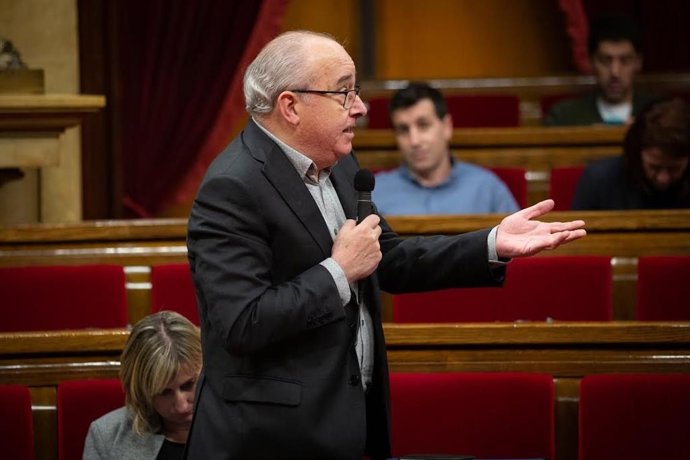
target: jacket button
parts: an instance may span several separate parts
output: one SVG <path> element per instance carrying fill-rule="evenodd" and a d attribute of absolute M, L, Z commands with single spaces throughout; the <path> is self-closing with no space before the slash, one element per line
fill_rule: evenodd
<path fill-rule="evenodd" d="M 349 380 L 350 385 L 354 386 L 358 386 L 360 382 L 360 378 L 361 379 L 359 375 L 352 375 Z"/>

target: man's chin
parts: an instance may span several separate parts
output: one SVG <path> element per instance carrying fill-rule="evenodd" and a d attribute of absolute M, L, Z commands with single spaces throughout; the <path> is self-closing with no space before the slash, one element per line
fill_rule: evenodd
<path fill-rule="evenodd" d="M 613 104 L 618 104 L 626 101 L 628 93 L 621 90 L 609 90 L 604 93 L 604 98 L 608 103 Z"/>

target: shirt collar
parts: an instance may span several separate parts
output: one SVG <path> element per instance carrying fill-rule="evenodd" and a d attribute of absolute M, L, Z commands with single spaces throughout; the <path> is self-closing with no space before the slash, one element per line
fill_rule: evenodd
<path fill-rule="evenodd" d="M 300 176 L 310 182 L 316 184 L 322 179 L 329 177 L 332 168 L 328 168 L 318 171 L 314 162 L 308 157 L 284 142 L 264 127 L 255 119 L 253 119 L 257 126 L 271 139 L 281 148 Z"/>

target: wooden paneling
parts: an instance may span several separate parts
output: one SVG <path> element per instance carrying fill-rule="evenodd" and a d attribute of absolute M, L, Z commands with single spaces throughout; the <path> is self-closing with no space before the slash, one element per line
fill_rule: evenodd
<path fill-rule="evenodd" d="M 577 413 L 579 380 L 587 374 L 617 372 L 650 372 L 655 373 L 690 372 L 690 323 L 654 323 L 632 322 L 590 323 L 569 323 L 426 324 L 384 325 L 390 369 L 394 371 L 429 372 L 463 371 L 472 372 L 488 372 L 518 371 L 550 373 L 555 379 L 557 455 L 560 460 L 577 459 Z M 0 383 L 16 383 L 28 385 L 32 388 L 36 441 L 43 458 L 56 458 L 55 390 L 60 381 L 85 378 L 112 378 L 117 376 L 120 354 L 128 334 L 126 330 L 63 331 L 0 334 Z"/>
<path fill-rule="evenodd" d="M 489 76 L 520 76 L 564 73 L 573 69 L 569 47 L 563 28 L 562 14 L 556 3 L 539 0 L 525 0 L 508 2 L 501 0 L 432 0 L 425 2 L 410 0 L 383 0 L 376 3 L 377 47 L 377 74 L 382 78 L 420 79 Z"/>
<path fill-rule="evenodd" d="M 158 220 L 142 220 L 96 221 L 71 224 L 41 224 L 0 228 L 0 266 L 110 263 L 124 265 L 127 277 L 130 321 L 135 322 L 150 312 L 150 267 L 157 264 L 187 262 L 186 219 L 163 219 Z M 614 319 L 627 320 L 634 318 L 637 256 L 642 255 L 690 254 L 690 210 L 669 211 L 553 212 L 546 215 L 542 220 L 553 221 L 585 220 L 588 233 L 586 237 L 554 250 L 541 253 L 538 257 L 554 255 L 606 255 L 612 257 Z M 477 215 L 447 216 L 425 216 L 389 217 L 387 221 L 393 229 L 403 236 L 464 233 L 497 225 L 504 215 Z M 390 298 L 385 292 L 382 296 L 384 308 L 384 320 L 391 320 Z"/>
<path fill-rule="evenodd" d="M 469 325 L 384 325 L 385 329 L 390 370 L 398 371 L 445 372 L 453 371 L 474 372 L 495 372 L 514 371 L 543 372 L 553 375 L 555 384 L 557 459 L 562 460 L 577 460 L 577 436 L 579 381 L 584 375 L 598 373 L 626 372 L 653 373 L 659 372 L 680 373 L 690 372 L 690 324 L 614 322 L 610 323 L 524 323 Z"/>
<path fill-rule="evenodd" d="M 450 144 L 454 156 L 461 160 L 487 167 L 506 166 L 521 167 L 526 170 L 528 189 L 528 203 L 533 204 L 548 197 L 548 185 L 551 168 L 562 166 L 582 165 L 597 159 L 620 154 L 625 131 L 622 127 L 589 126 L 583 127 L 533 127 L 512 128 L 476 128 L 454 129 Z M 373 130 L 359 129 L 354 137 L 354 147 L 361 166 L 374 170 L 390 169 L 399 166 L 401 161 L 394 135 L 391 130 Z"/>
<path fill-rule="evenodd" d="M 290 2 L 286 10 L 282 26 L 283 31 L 292 30 L 310 30 L 330 34 L 344 46 L 355 62 L 358 62 L 360 30 L 359 4 L 358 0 L 301 0 Z"/>
<path fill-rule="evenodd" d="M 329 33 L 342 42 L 357 64 L 361 66 L 360 48 L 373 46 L 375 55 L 376 77 L 380 79 L 400 78 L 411 79 L 537 75 L 566 73 L 574 70 L 566 35 L 563 31 L 562 15 L 556 4 L 546 4 L 541 0 L 523 0 L 519 2 L 460 0 L 434 0 L 427 2 L 387 0 L 374 2 L 374 43 L 359 43 L 362 31 L 361 12 L 363 2 L 354 0 L 340 1 L 300 0 L 289 4 L 283 23 L 283 30 L 306 29 Z"/>
<path fill-rule="evenodd" d="M 440 77 L 428 80 L 431 85 L 439 89 L 445 94 L 471 94 L 494 93 L 514 95 L 520 99 L 520 125 L 525 126 L 539 126 L 542 122 L 541 100 L 544 96 L 585 94 L 595 88 L 594 76 L 588 75 L 557 75 L 553 74 L 530 77 L 507 76 L 498 78 L 485 76 L 477 78 Z M 661 95 L 666 94 L 687 95 L 690 91 L 690 75 L 686 73 L 668 73 L 666 74 L 641 74 L 636 77 L 636 88 L 643 91 Z M 371 97 L 390 97 L 394 91 L 407 85 L 408 78 L 400 79 L 370 79 L 361 82 L 362 90 L 360 94 L 365 102 Z"/>

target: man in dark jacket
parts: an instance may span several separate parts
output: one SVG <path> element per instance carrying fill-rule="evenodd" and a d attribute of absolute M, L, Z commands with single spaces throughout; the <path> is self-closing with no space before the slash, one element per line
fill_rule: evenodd
<path fill-rule="evenodd" d="M 630 124 L 634 118 L 655 97 L 634 89 L 634 79 L 642 67 L 641 41 L 640 34 L 635 24 L 627 18 L 616 16 L 605 16 L 591 22 L 588 40 L 588 49 L 591 67 L 598 87 L 592 92 L 581 97 L 562 101 L 553 105 L 544 119 L 544 124 L 552 126 L 567 126 L 601 124 Z"/>
<path fill-rule="evenodd" d="M 495 228 L 449 237 L 400 238 L 376 212 L 356 222 L 357 194 L 353 182 L 359 168 L 351 147 L 355 123 L 367 110 L 358 93 L 355 64 L 342 46 L 326 35 L 294 30 L 281 35 L 268 44 L 246 70 L 244 84 L 246 106 L 252 117 L 246 128 L 214 161 L 202 182 L 190 215 L 188 239 L 189 259 L 198 298 L 202 336 L 203 368 L 186 455 L 188 459 L 299 459 L 360 460 L 365 453 L 370 459 L 390 458 L 388 379 L 385 345 L 381 320 L 380 289 L 396 292 L 417 291 L 464 286 L 493 286 L 501 284 L 507 258 L 531 255 L 584 236 L 583 222 L 548 223 L 532 220 L 551 210 L 554 201 L 547 200 L 506 217 Z"/>

